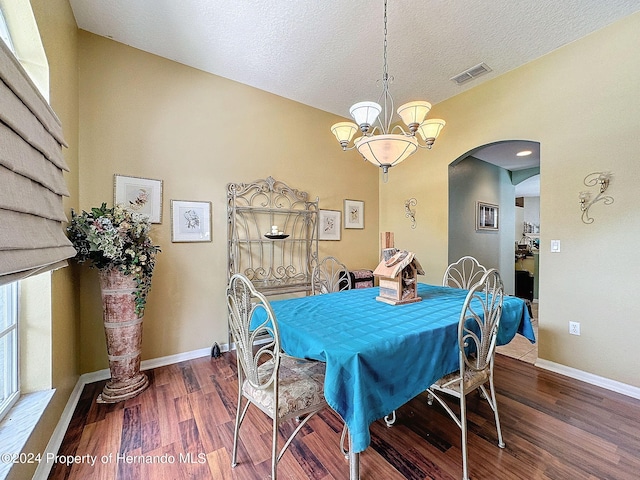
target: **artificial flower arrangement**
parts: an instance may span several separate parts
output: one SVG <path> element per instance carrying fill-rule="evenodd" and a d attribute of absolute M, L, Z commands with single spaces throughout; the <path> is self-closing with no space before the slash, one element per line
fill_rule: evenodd
<path fill-rule="evenodd" d="M 77 252 L 74 258 L 79 264 L 90 260 L 91 266 L 101 270 L 116 268 L 123 274 L 133 276 L 137 285 L 134 295 L 137 315 L 142 315 L 151 285 L 152 274 L 155 266 L 156 256 L 160 251 L 159 246 L 154 245 L 149 235 L 151 224 L 148 216 L 128 210 L 122 205 L 116 205 L 109 209 L 103 202 L 100 208 L 92 208 L 90 212 L 83 211 L 79 216 L 73 210 L 70 224 L 67 228 L 68 235 Z"/>

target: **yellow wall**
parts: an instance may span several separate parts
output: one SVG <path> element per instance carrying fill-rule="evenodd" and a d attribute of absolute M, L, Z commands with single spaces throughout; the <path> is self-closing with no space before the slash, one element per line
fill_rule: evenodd
<path fill-rule="evenodd" d="M 79 34 L 80 92 L 80 208 L 87 209 L 104 202 L 113 203 L 113 173 L 163 180 L 163 222 L 152 229 L 152 237 L 161 249 L 145 316 L 142 358 L 149 359 L 191 351 L 227 341 L 227 314 L 224 294 L 226 283 L 226 184 L 232 182 L 247 182 L 271 176 L 320 199 L 320 208 L 342 210 L 345 197 L 365 201 L 365 230 L 342 230 L 342 240 L 338 242 L 320 241 L 320 256 L 331 254 L 338 256 L 351 268 L 374 268 L 378 258 L 378 169 L 359 160 L 355 152 L 343 153 L 328 128 L 339 118 L 325 112 L 137 50 L 81 30 Z M 81 279 L 81 372 L 90 372 L 107 367 L 106 350 L 102 324 L 100 299 L 95 272 L 84 268 Z M 170 199 L 213 202 L 213 241 L 209 243 L 171 243 Z"/>
<path fill-rule="evenodd" d="M 139 51 L 76 29 L 68 0 L 31 0 L 50 66 L 51 104 L 61 119 L 69 148 L 63 153 L 72 171 L 65 176 L 72 196 L 65 201 L 66 208 L 86 209 L 113 199 L 113 173 L 164 179 L 163 224 L 154 226 L 154 238 L 162 248 L 145 318 L 143 358 L 147 359 L 209 347 L 214 341 L 226 343 L 226 314 L 223 295 L 226 278 L 226 230 L 225 185 L 230 182 L 250 181 L 270 175 L 321 199 L 321 208 L 342 210 L 343 198 L 365 200 L 365 230 L 343 230 L 341 242 L 320 242 L 320 255 L 336 254 L 352 268 L 373 267 L 378 261 L 378 232 L 394 231 L 397 245 L 417 252 L 429 282 L 439 283 L 447 262 L 448 222 L 448 165 L 472 148 L 498 140 L 525 139 L 541 142 L 541 205 L 540 354 L 541 358 L 640 387 L 634 368 L 640 358 L 634 339 L 640 337 L 640 324 L 633 316 L 640 261 L 633 248 L 640 228 L 636 202 L 640 175 L 637 141 L 640 115 L 636 102 L 640 60 L 635 50 L 640 42 L 640 14 L 636 14 L 608 28 L 434 107 L 432 115 L 446 118 L 447 126 L 432 151 L 423 151 L 391 170 L 389 184 L 377 184 L 379 170 L 362 162 L 354 152 L 342 154 L 328 129 L 336 116 Z M 80 373 L 107 368 L 96 272 L 76 267 L 56 271 L 52 277 L 52 382 L 57 392 L 24 451 L 43 451 Z M 204 244 L 172 244 L 170 238 L 169 199 L 213 201 L 213 242 Z M 612 206 L 597 205 L 591 210 L 596 220 L 591 226 L 582 224 L 577 200 L 584 176 L 595 170 L 610 170 L 615 174 L 609 192 L 616 200 Z M 404 214 L 404 201 L 412 196 L 418 200 L 415 231 Z M 15 466 L 9 478 L 29 478 L 32 466 Z M 568 320 L 582 322 L 582 336 L 568 336 Z M 562 240 L 562 253 L 549 254 L 550 239 Z"/>
<path fill-rule="evenodd" d="M 77 43 L 78 33 L 73 14 L 67 0 L 30 0 L 49 64 L 50 103 L 62 122 L 65 139 L 70 146 L 62 152 L 71 171 L 64 176 L 71 194 L 65 201 L 66 209 L 77 205 L 78 195 L 78 98 Z M 59 420 L 61 414 L 78 379 L 78 369 L 77 288 L 73 268 L 64 268 L 51 274 L 51 386 L 56 389 L 54 396 L 24 448 L 24 452 L 43 452 Z M 8 479 L 19 479 L 30 478 L 37 465 L 33 464 L 15 464 L 9 474 Z"/>
<path fill-rule="evenodd" d="M 541 145 L 541 203 L 540 304 L 540 358 L 638 387 L 640 382 L 637 372 L 640 356 L 636 341 L 640 334 L 640 324 L 636 317 L 640 258 L 634 249 L 640 229 L 640 216 L 637 209 L 637 189 L 640 184 L 638 83 L 640 64 L 637 48 L 640 43 L 640 12 L 500 77 L 434 106 L 432 116 L 446 118 L 447 125 L 433 150 L 392 170 L 389 183 L 380 187 L 380 229 L 395 231 L 396 243 L 416 251 L 430 282 L 439 282 L 447 262 L 448 222 L 447 166 L 474 147 L 501 140 L 519 139 L 539 141 Z M 594 224 L 586 225 L 580 220 L 578 193 L 587 188 L 581 183 L 587 174 L 602 170 L 614 172 L 609 192 L 616 202 L 609 206 L 598 204 L 592 208 Z M 417 199 L 417 228 L 412 231 L 398 208 L 409 196 Z M 569 320 L 581 322 L 582 336 L 570 336 L 567 329 Z M 550 254 L 550 239 L 561 239 L 562 252 Z"/>

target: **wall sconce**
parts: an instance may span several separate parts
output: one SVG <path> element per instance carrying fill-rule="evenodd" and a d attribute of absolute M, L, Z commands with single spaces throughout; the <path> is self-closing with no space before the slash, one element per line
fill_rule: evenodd
<path fill-rule="evenodd" d="M 414 207 L 417 205 L 417 201 L 415 198 L 411 198 L 405 201 L 405 215 L 406 217 L 411 219 L 412 225 L 411 223 L 411 228 L 414 229 L 416 228 L 415 209 L 413 210 L 412 211 L 410 207 Z"/>
<path fill-rule="evenodd" d="M 587 191 L 580 192 L 579 196 L 580 206 L 582 213 L 582 221 L 586 224 L 590 224 L 594 222 L 594 219 L 589 216 L 589 211 L 590 207 L 601 200 L 606 205 L 612 204 L 615 200 L 610 196 L 604 195 L 604 193 L 608 188 L 612 175 L 610 172 L 595 172 L 586 176 L 583 182 L 587 187 L 599 186 L 599 191 L 595 197 L 593 197 L 591 192 Z"/>

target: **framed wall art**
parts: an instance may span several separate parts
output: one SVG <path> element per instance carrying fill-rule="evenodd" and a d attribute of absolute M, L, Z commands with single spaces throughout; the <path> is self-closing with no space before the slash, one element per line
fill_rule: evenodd
<path fill-rule="evenodd" d="M 364 202 L 362 201 L 344 199 L 344 227 L 348 229 L 364 229 Z"/>
<path fill-rule="evenodd" d="M 499 231 L 499 209 L 498 205 L 491 204 L 478 201 L 476 203 L 476 230 L 495 231 Z"/>
<path fill-rule="evenodd" d="M 318 216 L 318 240 L 341 240 L 341 212 L 336 210 L 324 210 L 320 209 Z"/>
<path fill-rule="evenodd" d="M 162 194 L 163 182 L 160 180 L 126 176 L 114 174 L 114 204 L 122 204 L 129 210 L 148 215 L 150 219 L 151 223 L 162 223 Z"/>
<path fill-rule="evenodd" d="M 171 241 L 175 243 L 180 242 L 208 242 L 212 241 L 211 226 L 211 202 L 171 200 L 171 230 L 172 234 Z"/>

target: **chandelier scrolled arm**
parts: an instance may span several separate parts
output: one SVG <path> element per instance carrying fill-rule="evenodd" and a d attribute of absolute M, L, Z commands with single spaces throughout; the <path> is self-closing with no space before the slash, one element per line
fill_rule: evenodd
<path fill-rule="evenodd" d="M 424 101 L 412 101 L 398 107 L 397 113 L 408 130 L 406 130 L 398 123 L 392 127 L 392 120 L 394 105 L 389 89 L 390 78 L 387 71 L 387 0 L 384 4 L 384 55 L 382 85 L 383 88 L 378 103 L 367 101 L 355 103 L 350 109 L 350 114 L 355 122 L 338 122 L 330 128 L 344 151 L 357 149 L 364 159 L 381 168 L 386 182 L 388 169 L 398 164 L 421 148 L 431 149 L 446 123 L 443 119 L 426 119 L 427 115 L 431 109 L 431 103 Z M 359 130 L 362 135 L 353 139 Z"/>

